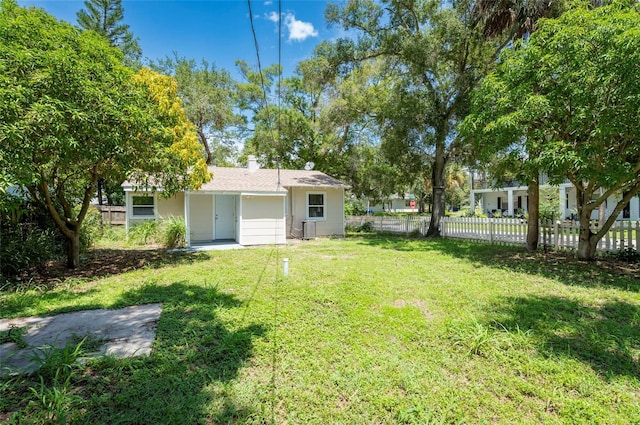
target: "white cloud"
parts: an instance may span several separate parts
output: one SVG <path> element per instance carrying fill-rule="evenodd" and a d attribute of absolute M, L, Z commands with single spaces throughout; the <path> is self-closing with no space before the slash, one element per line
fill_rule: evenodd
<path fill-rule="evenodd" d="M 297 41 L 301 42 L 305 40 L 310 37 L 318 37 L 318 31 L 314 27 L 312 23 L 308 22 L 304 22 L 296 19 L 294 15 L 290 13 L 287 13 L 284 18 L 284 22 L 286 26 L 289 31 L 288 41 Z M 277 13 L 276 18 L 277 20 Z"/>
<path fill-rule="evenodd" d="M 272 11 L 271 13 L 266 14 L 266 18 L 270 21 L 276 23 L 280 20 L 279 19 L 278 13 Z"/>
<path fill-rule="evenodd" d="M 268 6 L 272 4 L 273 2 L 270 0 L 266 1 L 264 3 L 265 6 Z"/>

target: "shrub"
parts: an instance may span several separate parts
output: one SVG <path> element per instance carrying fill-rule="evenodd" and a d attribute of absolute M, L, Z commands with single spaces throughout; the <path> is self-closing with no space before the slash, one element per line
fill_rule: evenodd
<path fill-rule="evenodd" d="M 161 236 L 162 244 L 167 248 L 178 248 L 186 246 L 186 227 L 184 218 L 172 216 L 162 222 L 161 231 Z"/>
<path fill-rule="evenodd" d="M 631 247 L 627 247 L 629 248 L 621 249 L 618 251 L 611 254 L 612 257 L 618 260 L 631 263 L 640 262 L 640 253 L 635 249 Z"/>
<path fill-rule="evenodd" d="M 356 231 L 361 232 L 371 232 L 374 230 L 373 226 L 371 222 L 364 222 L 363 224 L 358 227 Z"/>
<path fill-rule="evenodd" d="M 96 243 L 95 242 L 102 236 L 103 229 L 102 226 L 102 214 L 96 207 L 89 207 L 81 228 L 80 235 L 80 248 L 81 252 L 85 252 Z"/>
<path fill-rule="evenodd" d="M 344 213 L 346 217 L 347 216 L 364 215 L 366 211 L 365 210 L 361 204 L 361 202 L 357 200 L 353 200 L 349 199 L 345 201 L 344 209 Z"/>
<path fill-rule="evenodd" d="M 134 226 L 130 228 L 127 236 L 127 240 L 130 244 L 137 245 L 146 245 L 151 244 L 156 242 L 158 237 L 158 226 L 155 220 L 150 220 Z"/>
<path fill-rule="evenodd" d="M 61 254 L 61 246 L 56 239 L 56 233 L 54 229 L 47 229 L 43 230 L 34 225 L 28 224 L 22 224 L 10 229 L 3 229 L 1 237 L 2 241 L 0 245 L 0 274 L 5 277 L 12 277 L 18 274 L 22 270 L 35 265 L 41 264 L 56 257 Z"/>

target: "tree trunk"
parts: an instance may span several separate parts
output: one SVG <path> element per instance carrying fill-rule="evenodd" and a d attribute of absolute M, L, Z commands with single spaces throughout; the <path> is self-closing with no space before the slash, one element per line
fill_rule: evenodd
<path fill-rule="evenodd" d="M 104 179 L 100 178 L 98 181 L 97 188 L 97 193 L 98 203 L 99 205 L 103 205 L 103 201 L 102 199 L 103 195 L 103 191 Z"/>
<path fill-rule="evenodd" d="M 578 259 L 585 260 L 590 260 L 594 257 L 598 240 L 595 234 L 590 230 L 590 210 L 588 215 L 580 214 L 579 220 L 579 237 L 577 255 Z"/>
<path fill-rule="evenodd" d="M 80 234 L 79 230 L 74 230 L 71 236 L 67 236 L 68 247 L 67 256 L 67 268 L 71 269 L 75 269 L 79 266 L 80 258 Z"/>
<path fill-rule="evenodd" d="M 426 236 L 431 237 L 440 236 L 440 226 L 442 218 L 445 216 L 445 195 L 446 179 L 445 175 L 446 161 L 444 153 L 444 147 L 439 142 L 436 148 L 436 154 L 433 166 L 432 177 L 432 204 L 433 206 L 429 228 Z"/>
<path fill-rule="evenodd" d="M 539 179 L 537 175 L 528 183 L 528 195 L 529 199 L 528 216 L 528 227 L 527 234 L 526 249 L 531 252 L 535 252 L 538 246 L 539 230 Z"/>
<path fill-rule="evenodd" d="M 211 165 L 212 161 L 212 154 L 205 135 L 203 129 L 200 127 L 197 128 L 197 133 L 200 140 L 204 148 L 206 157 L 206 163 L 207 165 Z"/>

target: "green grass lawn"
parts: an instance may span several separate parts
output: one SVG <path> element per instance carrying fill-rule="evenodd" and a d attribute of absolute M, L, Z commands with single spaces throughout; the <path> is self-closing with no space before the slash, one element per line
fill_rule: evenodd
<path fill-rule="evenodd" d="M 0 381 L 0 418 L 19 423 L 45 422 L 166 424 L 189 423 L 364 424 L 502 423 L 615 424 L 640 423 L 640 281 L 636 270 L 596 263 L 582 263 L 555 255 L 530 255 L 521 250 L 449 240 L 408 239 L 384 235 L 366 235 L 341 239 L 298 242 L 287 247 L 163 255 L 137 270 L 91 278 L 65 280 L 48 290 L 41 286 L 0 295 L 1 317 L 59 313 L 72 310 L 121 307 L 141 303 L 164 302 L 153 353 L 149 358 L 95 360 L 70 374 L 66 385 L 50 376 L 42 381 L 60 385 L 63 394 L 45 396 L 37 375 Z M 282 275 L 282 259 L 289 258 L 289 276 Z"/>

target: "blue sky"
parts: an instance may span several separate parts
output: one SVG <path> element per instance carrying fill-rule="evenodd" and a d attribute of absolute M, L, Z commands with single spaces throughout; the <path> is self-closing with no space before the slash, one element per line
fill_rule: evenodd
<path fill-rule="evenodd" d="M 220 68 L 224 68 L 236 76 L 235 59 L 243 59 L 253 66 L 257 65 L 256 55 L 250 21 L 247 0 L 219 0 L 199 1 L 193 0 L 173 1 L 123 0 L 124 22 L 138 38 L 143 51 L 143 57 L 153 60 L 163 58 L 176 52 L 180 55 L 197 61 L 204 59 Z M 282 63 L 285 75 L 291 75 L 299 61 L 312 55 L 314 47 L 323 40 L 334 38 L 340 29 L 328 28 L 324 19 L 325 0 L 304 0 L 292 1 L 282 0 Z M 277 62 L 278 35 L 277 31 L 278 13 L 278 1 L 252 0 L 251 4 L 262 66 L 264 67 Z M 42 8 L 59 19 L 76 24 L 76 12 L 84 7 L 83 1 L 71 0 L 23 0 L 18 3 L 23 6 L 33 5 Z"/>

